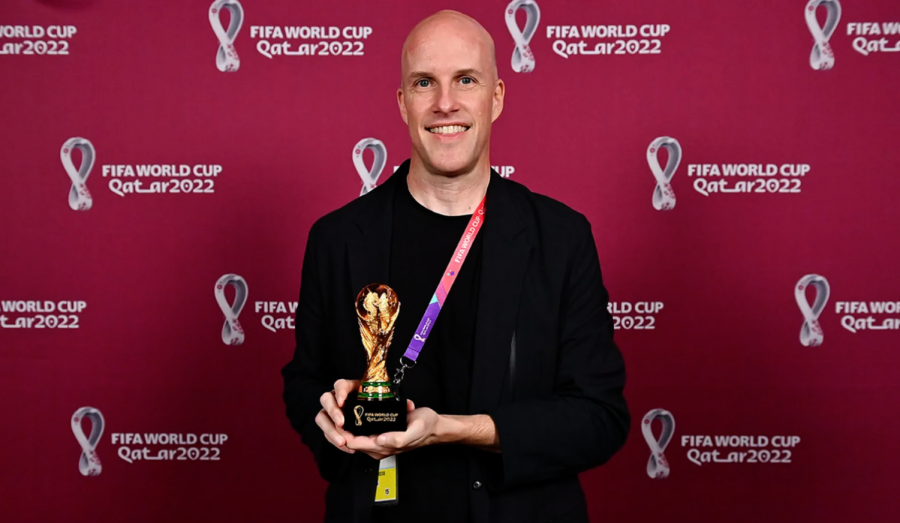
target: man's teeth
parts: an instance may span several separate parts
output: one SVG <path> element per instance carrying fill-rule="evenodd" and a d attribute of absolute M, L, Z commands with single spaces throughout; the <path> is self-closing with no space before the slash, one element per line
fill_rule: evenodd
<path fill-rule="evenodd" d="M 450 134 L 463 132 L 467 130 L 467 127 L 458 125 L 452 125 L 450 126 L 445 126 L 435 127 L 428 129 L 431 133 L 444 134 Z"/>

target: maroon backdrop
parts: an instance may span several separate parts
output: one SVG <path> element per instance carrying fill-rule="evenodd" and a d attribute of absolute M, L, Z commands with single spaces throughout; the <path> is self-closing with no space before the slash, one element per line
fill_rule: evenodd
<path fill-rule="evenodd" d="M 897 85 L 900 80 L 900 6 L 892 0 L 713 2 L 539 0 L 540 18 L 533 36 L 525 31 L 528 8 L 512 9 L 517 31 L 507 28 L 507 2 L 242 1 L 241 28 L 230 38 L 228 13 L 210 20 L 210 1 L 4 0 L 0 5 L 0 54 L 3 156 L 0 279 L 0 518 L 4 521 L 320 521 L 325 485 L 284 415 L 279 370 L 293 353 L 292 313 L 307 234 L 313 220 L 357 197 L 369 173 L 354 166 L 352 151 L 366 137 L 382 141 L 388 153 L 380 184 L 408 154 L 408 136 L 395 104 L 401 42 L 414 23 L 442 7 L 459 9 L 479 19 L 495 38 L 500 73 L 507 86 L 506 110 L 495 125 L 491 160 L 507 177 L 566 203 L 591 219 L 627 365 L 633 428 L 625 448 L 606 465 L 582 475 L 594 521 L 897 521 L 900 511 L 894 438 L 900 433 L 898 224 Z M 213 287 L 229 273 L 246 281 L 246 303 L 238 315 L 244 342 L 226 345 L 221 330 L 236 291 L 229 284 L 220 308 Z M 641 420 L 658 408 L 675 424 L 670 442 L 662 438 L 659 420 L 645 437 Z M 654 446 L 665 453 L 654 470 L 646 467 Z M 526 70 L 515 73 L 511 59 L 517 45 Z M 95 442 L 88 435 L 101 415 L 103 432 Z M 674 150 L 680 161 L 674 171 L 663 167 Z"/>

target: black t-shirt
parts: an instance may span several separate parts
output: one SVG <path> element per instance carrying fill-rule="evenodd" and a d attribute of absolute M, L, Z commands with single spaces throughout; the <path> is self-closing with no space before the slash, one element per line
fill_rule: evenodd
<path fill-rule="evenodd" d="M 397 184 L 393 217 L 389 285 L 396 292 L 401 304 L 393 340 L 388 355 L 389 370 L 392 378 L 406 349 L 469 222 L 471 216 L 443 216 L 417 203 L 404 180 Z M 428 407 L 440 414 L 469 414 L 468 408 L 481 267 L 482 237 L 479 233 L 414 367 L 406 372 L 401 391 L 405 398 L 413 399 L 416 407 Z M 381 523 L 419 522 L 423 521 L 457 523 L 469 521 L 468 493 L 468 457 L 476 450 L 460 445 L 431 445 L 398 455 L 398 506 L 374 508 L 375 521 Z M 425 513 L 411 513 L 416 506 L 428 507 Z M 403 502 L 405 498 L 416 498 L 416 503 Z"/>

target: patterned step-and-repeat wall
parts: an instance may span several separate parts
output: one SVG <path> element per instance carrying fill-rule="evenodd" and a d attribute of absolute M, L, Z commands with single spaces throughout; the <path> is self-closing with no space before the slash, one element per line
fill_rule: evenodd
<path fill-rule="evenodd" d="M 628 444 L 608 464 L 581 476 L 596 521 L 896 521 L 900 513 L 895 436 L 900 432 L 900 314 L 897 86 L 900 81 L 900 4 L 893 0 L 631 1 L 499 1 L 393 2 L 249 0 L 123 2 L 111 0 L 4 0 L 0 5 L 0 130 L 3 146 L 0 282 L 0 518 L 4 521 L 319 521 L 325 485 L 282 411 L 280 369 L 292 356 L 294 316 L 306 235 L 313 221 L 381 183 L 409 154 L 408 136 L 396 106 L 401 43 L 414 23 L 441 8 L 457 8 L 479 19 L 495 38 L 501 76 L 507 84 L 506 109 L 494 128 L 492 163 L 503 176 L 565 202 L 592 221 L 628 375 L 626 394 L 635 417 Z"/>

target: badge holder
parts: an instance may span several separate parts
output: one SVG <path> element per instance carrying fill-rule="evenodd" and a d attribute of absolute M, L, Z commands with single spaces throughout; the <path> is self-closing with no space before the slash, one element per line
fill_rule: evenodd
<path fill-rule="evenodd" d="M 392 506 L 398 504 L 398 487 L 397 460 L 396 456 L 390 456 L 379 461 L 378 482 L 375 494 L 375 506 Z"/>

